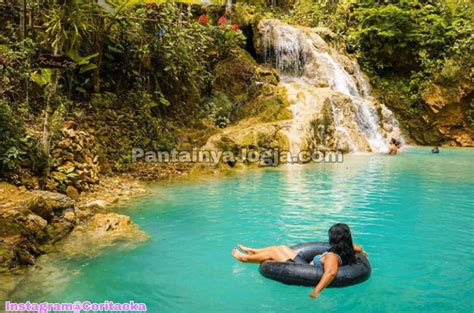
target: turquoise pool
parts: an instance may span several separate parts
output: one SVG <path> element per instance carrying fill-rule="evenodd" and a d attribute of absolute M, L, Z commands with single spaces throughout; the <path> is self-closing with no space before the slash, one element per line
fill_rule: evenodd
<path fill-rule="evenodd" d="M 410 148 L 398 156 L 372 154 L 346 156 L 343 164 L 297 165 L 245 172 L 234 176 L 185 181 L 157 185 L 150 196 L 123 210 L 151 236 L 149 241 L 132 250 L 109 249 L 97 258 L 63 262 L 61 267 L 68 279 L 60 273 L 46 277 L 48 287 L 17 290 L 13 300 L 61 301 L 84 300 L 126 302 L 133 300 L 146 303 L 150 312 L 312 312 L 323 310 L 338 312 L 454 312 L 474 312 L 474 149 L 442 149 L 440 155 L 432 155 L 429 148 Z M 369 253 L 372 266 L 372 278 L 360 285 L 338 289 L 326 289 L 316 301 L 308 298 L 309 288 L 284 285 L 264 278 L 259 274 L 257 265 L 237 263 L 229 254 L 238 242 L 256 247 L 277 244 L 293 244 L 305 241 L 325 240 L 328 228 L 335 222 L 345 222 L 351 226 L 354 238 Z"/>

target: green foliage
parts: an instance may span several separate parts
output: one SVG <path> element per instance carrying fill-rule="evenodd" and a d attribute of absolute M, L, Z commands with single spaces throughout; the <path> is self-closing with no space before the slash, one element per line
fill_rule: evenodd
<path fill-rule="evenodd" d="M 27 90 L 25 90 L 27 83 L 30 79 L 31 65 L 30 59 L 34 52 L 36 45 L 32 40 L 26 40 L 22 42 L 16 42 L 14 37 L 12 38 L 3 37 L 0 32 L 0 97 L 8 99 L 10 103 L 19 104 L 26 101 Z"/>
<path fill-rule="evenodd" d="M 207 54 L 212 44 L 212 38 L 203 26 L 195 22 L 189 12 L 182 14 L 176 6 L 171 4 L 165 4 L 159 7 L 153 6 L 145 6 L 136 10 L 137 16 L 144 18 L 152 18 L 158 22 L 141 24 L 141 32 L 146 39 L 139 38 L 140 45 L 136 45 L 135 56 L 145 61 L 150 57 L 151 68 L 158 69 L 155 73 L 156 79 L 159 83 L 158 88 L 165 97 L 176 104 L 192 105 L 199 102 L 200 94 L 205 87 L 209 79 L 209 74 L 206 68 Z"/>
<path fill-rule="evenodd" d="M 54 6 L 47 10 L 46 19 L 44 25 L 46 29 L 45 39 L 50 44 L 53 53 L 57 54 L 66 51 L 74 50 L 81 45 L 84 37 L 89 33 L 94 30 L 97 25 L 95 22 L 95 14 L 101 9 L 91 0 L 65 0 L 63 5 Z"/>
<path fill-rule="evenodd" d="M 230 122 L 230 116 L 233 110 L 233 106 L 231 102 L 224 93 L 220 92 L 216 92 L 211 98 L 207 104 L 209 117 L 212 122 L 217 126 L 221 128 L 225 128 Z"/>
<path fill-rule="evenodd" d="M 225 96 L 214 95 L 212 111 L 204 103 L 212 95 L 213 69 L 218 62 L 231 57 L 245 42 L 244 34 L 233 25 L 200 24 L 192 13 L 194 9 L 181 3 L 154 3 L 139 1 L 114 1 L 112 10 L 105 9 L 92 0 L 53 1 L 29 2 L 35 27 L 29 29 L 28 39 L 22 40 L 17 19 L 11 18 L 0 30 L 0 166 L 2 171 L 23 166 L 46 178 L 53 163 L 49 150 L 62 135 L 58 130 L 65 117 L 80 119 L 86 111 L 93 119 L 84 123 L 85 127 L 98 128 L 101 145 L 106 146 L 104 156 L 111 157 L 113 169 L 122 170 L 128 166 L 130 148 L 136 146 L 158 149 L 170 149 L 176 145 L 175 125 L 184 125 L 208 114 L 218 125 L 227 126 L 232 104 Z M 60 170 L 58 180 L 64 183 L 61 188 L 70 183 L 73 174 Z M 28 124 L 28 137 L 21 127 Z M 102 135 L 113 128 L 113 136 Z"/>
<path fill-rule="evenodd" d="M 347 28 L 347 22 L 350 13 L 348 1 L 332 0 L 327 1 L 313 0 L 300 0 L 295 3 L 293 10 L 288 13 L 291 13 L 284 18 L 290 23 L 312 27 L 327 27 L 338 33 L 342 34 L 346 32 Z"/>
<path fill-rule="evenodd" d="M 20 149 L 20 140 L 23 130 L 21 122 L 14 114 L 9 104 L 4 99 L 0 99 L 0 172 L 4 172 L 14 170 L 17 166 L 23 153 Z"/>
<path fill-rule="evenodd" d="M 236 47 L 244 47 L 246 38 L 240 30 L 232 30 L 232 25 L 225 25 L 221 27 L 209 27 L 212 36 L 214 39 L 214 44 L 218 49 L 218 54 L 219 58 L 224 58 L 229 56 Z"/>
<path fill-rule="evenodd" d="M 94 53 L 90 55 L 84 57 L 79 55 L 78 51 L 76 50 L 72 50 L 67 53 L 67 56 L 70 58 L 80 66 L 80 71 L 79 69 L 80 74 L 82 74 L 86 72 L 94 69 L 97 68 L 97 65 L 91 62 L 91 60 L 99 55 L 99 53 Z"/>
<path fill-rule="evenodd" d="M 37 71 L 33 71 L 30 75 L 31 80 L 40 86 L 43 86 L 51 82 L 51 70 L 49 69 L 40 69 Z"/>
<path fill-rule="evenodd" d="M 395 1 L 391 4 L 380 4 L 376 1 L 362 3 L 355 6 L 352 24 L 354 28 L 350 35 L 363 62 L 371 68 L 375 69 L 378 74 L 382 74 L 392 71 L 402 72 L 409 72 L 413 70 L 428 70 L 441 65 L 441 60 L 451 53 L 451 47 L 472 35 L 472 23 L 465 15 L 465 8 L 460 6 L 453 11 L 446 8 L 446 1 L 429 2 L 423 3 L 417 0 L 407 0 L 405 1 Z"/>
<path fill-rule="evenodd" d="M 434 83 L 452 90 L 464 90 L 467 96 L 472 92 L 474 60 L 473 41 L 474 36 L 472 18 L 474 14 L 474 6 L 470 1 L 464 0 L 454 1 L 450 0 L 434 1 L 408 0 L 396 0 L 380 1 L 372 0 L 370 1 L 357 1 L 351 5 L 353 13 L 349 21 L 350 30 L 347 35 L 350 50 L 357 52 L 359 59 L 370 76 L 373 84 L 385 94 L 402 106 L 396 109 L 415 118 L 421 119 L 420 112 L 423 112 L 423 91 Z"/>

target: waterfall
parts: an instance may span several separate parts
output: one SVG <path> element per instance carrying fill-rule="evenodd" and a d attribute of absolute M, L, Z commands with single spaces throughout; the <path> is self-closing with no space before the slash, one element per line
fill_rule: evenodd
<path fill-rule="evenodd" d="M 226 0 L 226 5 L 225 3 L 226 11 L 228 11 L 228 12 L 232 10 L 232 0 Z"/>
<path fill-rule="evenodd" d="M 259 26 L 259 30 L 263 38 L 263 53 L 266 64 L 275 66 L 281 78 L 281 83 L 287 90 L 290 103 L 290 108 L 294 117 L 291 124 L 285 133 L 290 143 L 290 149 L 292 153 L 311 148 L 334 148 L 354 152 L 384 152 L 388 150 L 388 140 L 393 137 L 401 139 L 400 129 L 398 123 L 390 110 L 370 96 L 370 88 L 356 61 L 341 53 L 324 41 L 318 33 L 319 29 L 293 26 L 281 22 L 277 20 L 262 20 Z M 323 121 L 328 129 L 326 133 L 332 134 L 332 138 L 322 138 L 314 135 L 316 126 Z"/>

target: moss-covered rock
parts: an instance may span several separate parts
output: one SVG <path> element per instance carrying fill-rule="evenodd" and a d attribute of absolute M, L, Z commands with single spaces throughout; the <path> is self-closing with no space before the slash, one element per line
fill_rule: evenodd
<path fill-rule="evenodd" d="M 257 63 L 249 53 L 242 49 L 236 49 L 229 58 L 227 58 L 217 63 L 213 71 L 214 77 L 213 90 L 222 92 L 231 97 L 245 93 L 251 96 L 255 88 L 256 71 Z"/>
<path fill-rule="evenodd" d="M 131 221 L 130 217 L 114 213 L 100 213 L 93 216 L 91 219 L 75 228 L 71 235 L 60 244 L 59 248 L 67 257 L 82 256 L 95 256 L 104 248 L 121 243 L 127 245 L 141 243 L 150 237 L 135 224 Z"/>
<path fill-rule="evenodd" d="M 0 208 L 0 271 L 12 269 L 27 265 L 31 265 L 35 264 L 36 257 L 44 253 L 45 247 L 52 243 L 60 240 L 70 233 L 75 224 L 75 220 L 68 220 L 65 213 L 73 211 L 75 207 L 75 202 L 65 195 L 47 191 L 19 192 L 14 186 L 10 186 L 3 184 L 1 188 L 11 190 L 13 202 L 6 208 Z M 17 197 L 18 194 L 27 201 L 20 201 Z"/>
<path fill-rule="evenodd" d="M 3 269 L 7 269 L 11 267 L 12 261 L 13 260 L 15 259 L 15 251 L 6 247 L 0 245 L 0 270 Z"/>
<path fill-rule="evenodd" d="M 292 118 L 292 112 L 288 108 L 289 104 L 286 92 L 286 89 L 280 86 L 265 85 L 261 94 L 250 102 L 249 105 L 244 108 L 247 112 L 243 113 L 248 116 L 256 116 L 262 122 L 267 122 L 285 120 Z"/>
<path fill-rule="evenodd" d="M 400 77 L 388 77 L 378 80 L 373 91 L 377 98 L 381 99 L 396 115 L 398 120 L 406 131 L 405 135 L 411 140 L 418 144 L 427 145 L 473 146 L 474 126 L 469 117 L 470 103 L 473 98 L 472 86 L 462 81 L 448 83 L 434 80 L 425 82 L 421 88 L 421 97 L 410 96 L 409 81 Z"/>
<path fill-rule="evenodd" d="M 75 204 L 73 200 L 67 196 L 63 194 L 46 191 L 37 190 L 32 192 L 33 197 L 28 201 L 26 206 L 29 210 L 38 215 L 46 220 L 50 221 L 54 215 L 61 215 L 64 210 L 68 209 L 73 208 Z"/>
<path fill-rule="evenodd" d="M 39 246 L 44 238 L 44 232 L 40 229 L 32 228 L 31 226 L 32 216 L 24 214 L 13 210 L 1 212 L 0 217 L 0 272 L 6 270 L 18 267 L 24 265 L 31 265 L 35 263 L 35 257 L 41 254 L 42 250 Z M 40 217 L 36 216 L 37 218 L 41 219 Z"/>

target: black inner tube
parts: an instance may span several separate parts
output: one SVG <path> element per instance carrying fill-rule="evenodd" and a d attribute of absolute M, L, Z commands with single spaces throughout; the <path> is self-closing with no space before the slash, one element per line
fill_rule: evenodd
<path fill-rule="evenodd" d="M 329 248 L 329 244 L 322 242 L 307 242 L 290 247 L 294 250 L 304 259 L 309 263 L 307 264 L 297 264 L 290 262 L 282 262 L 266 261 L 261 263 L 259 270 L 264 277 L 292 285 L 311 286 L 316 286 L 324 273 L 323 269 L 309 264 L 316 255 L 326 252 Z M 370 277 L 371 271 L 370 263 L 366 257 L 356 252 L 356 263 L 339 267 L 336 277 L 328 287 L 342 287 L 357 284 L 365 281 Z"/>

